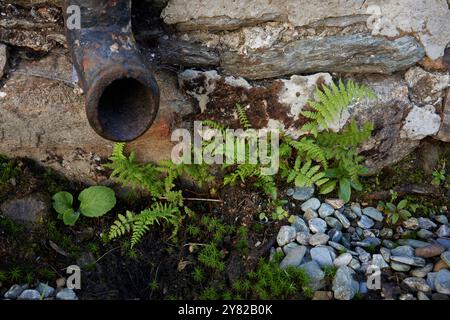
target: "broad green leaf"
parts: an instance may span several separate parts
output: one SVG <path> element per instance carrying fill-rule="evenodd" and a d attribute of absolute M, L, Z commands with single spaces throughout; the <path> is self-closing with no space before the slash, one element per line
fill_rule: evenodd
<path fill-rule="evenodd" d="M 116 199 L 114 191 L 110 188 L 102 186 L 96 186 L 85 189 L 81 192 L 78 198 L 81 204 L 79 210 L 82 215 L 89 217 L 99 217 L 105 214 L 109 211 L 114 207 L 116 203 Z"/>
<path fill-rule="evenodd" d="M 80 216 L 80 214 L 79 212 L 75 212 L 72 208 L 69 208 L 63 215 L 63 220 L 64 224 L 70 226 L 74 226 Z"/>
<path fill-rule="evenodd" d="M 351 193 L 351 184 L 349 179 L 344 178 L 339 181 L 339 197 L 346 203 L 350 201 Z"/>
<path fill-rule="evenodd" d="M 326 184 L 321 187 L 320 192 L 322 194 L 328 194 L 332 192 L 336 187 L 337 183 L 337 180 L 333 180 L 326 183 Z"/>
<path fill-rule="evenodd" d="M 399 218 L 399 215 L 397 214 L 393 214 L 392 219 L 392 223 L 395 224 L 396 224 Z"/>
<path fill-rule="evenodd" d="M 72 209 L 73 201 L 73 196 L 68 192 L 59 192 L 53 196 L 53 208 L 54 208 L 56 212 L 58 212 L 60 216 L 64 215 L 67 210 Z"/>
<path fill-rule="evenodd" d="M 405 198 L 405 200 L 400 201 L 398 205 L 397 206 L 398 209 L 402 209 L 406 208 L 406 207 L 408 203 L 408 202 Z"/>

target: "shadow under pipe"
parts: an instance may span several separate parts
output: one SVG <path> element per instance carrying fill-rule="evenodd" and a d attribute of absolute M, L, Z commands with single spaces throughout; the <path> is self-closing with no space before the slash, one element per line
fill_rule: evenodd
<path fill-rule="evenodd" d="M 151 71 L 142 58 L 133 36 L 131 22 L 131 0 L 66 0 L 63 5 L 67 33 L 68 45 L 71 52 L 73 63 L 78 76 L 79 82 L 86 96 L 86 111 L 89 122 L 93 129 L 101 136 L 109 140 L 125 142 L 134 140 L 143 134 L 151 127 L 159 109 L 159 89 L 156 81 Z M 79 24 L 71 24 L 79 13 Z"/>

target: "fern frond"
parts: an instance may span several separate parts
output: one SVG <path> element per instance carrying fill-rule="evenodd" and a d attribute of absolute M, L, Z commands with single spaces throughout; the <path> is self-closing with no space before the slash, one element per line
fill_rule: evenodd
<path fill-rule="evenodd" d="M 298 151 L 300 157 L 304 156 L 308 160 L 314 160 L 322 164 L 323 167 L 326 168 L 328 167 L 328 163 L 327 163 L 325 150 L 317 144 L 313 141 L 315 140 L 304 137 L 300 141 L 296 141 L 290 140 L 289 145 Z"/>
<path fill-rule="evenodd" d="M 109 234 L 109 240 L 113 240 L 114 239 L 122 236 L 132 231 L 132 225 L 134 221 L 135 217 L 135 214 L 129 211 L 127 211 L 125 216 L 120 214 L 118 215 L 118 219 L 114 222 L 110 229 Z"/>
<path fill-rule="evenodd" d="M 371 135 L 374 127 L 372 123 L 366 122 L 361 130 L 358 127 L 358 126 L 354 120 L 341 132 L 339 133 L 322 132 L 317 136 L 317 140 L 318 144 L 324 147 L 335 147 L 339 146 L 344 147 L 355 147 L 359 145 L 363 142 L 367 140 Z"/>
<path fill-rule="evenodd" d="M 249 120 L 245 110 L 244 107 L 239 104 L 236 104 L 236 110 L 241 126 L 246 130 L 252 129 L 252 126 Z"/>
<path fill-rule="evenodd" d="M 204 120 L 203 122 L 202 120 L 202 125 L 206 127 L 208 127 L 212 129 L 215 129 L 219 131 L 223 134 L 226 132 L 227 127 L 213 120 Z"/>
<path fill-rule="evenodd" d="M 319 129 L 328 130 L 331 123 L 334 123 L 341 115 L 343 111 L 347 110 L 350 105 L 365 98 L 371 99 L 375 98 L 374 92 L 367 86 L 358 84 L 351 80 L 344 84 L 340 79 L 337 86 L 334 82 L 329 86 L 323 85 L 322 89 L 317 89 L 315 94 L 317 100 L 307 102 L 313 111 L 304 111 L 300 113 L 311 121 L 302 127 L 302 131 L 310 133 L 317 137 Z"/>
<path fill-rule="evenodd" d="M 314 185 L 321 186 L 329 180 L 325 176 L 325 172 L 319 170 L 322 168 L 319 165 L 313 166 L 311 160 L 309 160 L 301 167 L 299 171 L 296 172 L 295 183 L 297 187 L 313 186 Z"/>

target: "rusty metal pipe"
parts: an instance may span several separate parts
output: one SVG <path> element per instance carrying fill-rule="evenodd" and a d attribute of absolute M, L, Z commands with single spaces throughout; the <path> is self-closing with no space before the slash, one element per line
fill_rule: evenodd
<path fill-rule="evenodd" d="M 79 83 L 86 96 L 86 111 L 89 122 L 92 127 L 100 136 L 113 141 L 132 141 L 146 132 L 153 123 L 159 108 L 159 88 L 150 69 L 142 58 L 133 36 L 131 24 L 131 0 L 65 0 L 64 6 L 68 43 L 75 69 L 78 75 Z M 81 28 L 74 28 L 67 19 L 73 19 L 74 11 L 68 10 L 75 8 L 79 8 Z"/>

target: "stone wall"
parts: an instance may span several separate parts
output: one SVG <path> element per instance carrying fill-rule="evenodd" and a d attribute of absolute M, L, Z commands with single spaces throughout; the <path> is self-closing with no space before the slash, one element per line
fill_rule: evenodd
<path fill-rule="evenodd" d="M 209 118 L 230 122 L 236 121 L 233 104 L 240 102 L 245 106 L 255 127 L 276 126 L 292 134 L 301 122 L 300 113 L 318 84 L 338 79 L 354 79 L 373 88 L 379 98 L 375 101 L 365 101 L 350 108 L 349 112 L 336 121 L 335 130 L 339 130 L 353 117 L 359 122 L 372 121 L 376 127 L 374 137 L 363 146 L 363 151 L 367 158 L 366 164 L 374 172 L 400 160 L 420 145 L 420 141 L 427 137 L 450 143 L 450 109 L 449 76 L 450 10 L 446 0 L 417 1 L 413 0 L 352 1 L 338 0 L 307 1 L 303 0 L 237 0 L 162 0 L 149 3 L 149 14 L 143 10 L 138 14 L 144 17 L 161 9 L 161 25 L 154 31 L 144 24 L 134 26 L 143 43 L 157 43 L 157 47 L 145 48 L 144 52 L 155 68 L 162 93 L 161 111 L 154 126 L 145 136 L 130 144 L 142 161 L 153 161 L 168 158 L 171 148 L 170 135 L 173 128 L 189 125 L 186 120 Z M 88 125 L 84 112 L 83 97 L 72 83 L 72 72 L 58 9 L 35 4 L 60 2 L 23 0 L 6 2 L 29 7 L 23 11 L 30 15 L 7 16 L 0 21 L 0 41 L 7 45 L 12 54 L 7 67 L 1 69 L 7 50 L 0 49 L 0 72 L 6 75 L 0 82 L 0 153 L 12 156 L 29 156 L 72 177 L 97 182 L 105 178 L 98 164 L 110 153 L 112 144 L 96 136 Z"/>

